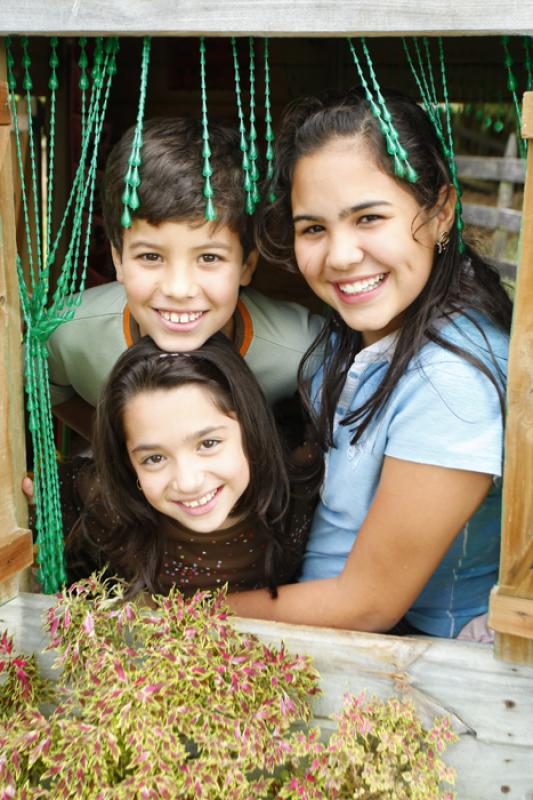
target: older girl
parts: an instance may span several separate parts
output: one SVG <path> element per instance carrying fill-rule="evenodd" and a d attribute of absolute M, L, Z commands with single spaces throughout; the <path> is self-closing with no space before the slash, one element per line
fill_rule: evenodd
<path fill-rule="evenodd" d="M 331 309 L 328 326 L 316 344 L 326 347 L 323 367 L 304 392 L 323 457 L 315 476 L 322 489 L 303 566 L 302 583 L 281 588 L 275 601 L 263 592 L 245 593 L 231 600 L 236 613 L 288 621 L 372 631 L 420 632 L 455 638 L 472 620 L 487 611 L 489 590 L 497 579 L 500 529 L 503 410 L 511 305 L 495 272 L 469 246 L 462 252 L 455 208 L 455 193 L 442 149 L 427 115 L 410 99 L 388 94 L 386 101 L 394 126 L 418 178 L 412 184 L 396 176 L 380 126 L 363 94 L 356 92 L 341 99 L 299 101 L 286 115 L 278 141 L 275 203 L 265 210 L 260 238 L 269 256 L 297 266 L 313 290 Z"/>

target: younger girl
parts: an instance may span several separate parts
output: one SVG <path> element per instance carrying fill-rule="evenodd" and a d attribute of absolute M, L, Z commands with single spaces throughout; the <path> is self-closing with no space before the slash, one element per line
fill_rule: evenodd
<path fill-rule="evenodd" d="M 500 527 L 503 409 L 511 305 L 495 273 L 469 246 L 462 252 L 455 210 L 456 197 L 442 149 L 427 115 L 411 99 L 391 94 L 385 97 L 397 134 L 418 177 L 413 184 L 396 177 L 380 126 L 363 94 L 355 92 L 341 99 L 299 101 L 287 114 L 278 140 L 277 167 L 273 190 L 278 200 L 264 212 L 261 235 L 267 255 L 297 266 L 315 293 L 331 308 L 329 324 L 315 345 L 326 347 L 323 367 L 304 393 L 324 457 L 317 479 L 322 485 L 299 584 L 282 588 L 276 601 L 264 593 L 245 593 L 231 600 L 237 614 L 371 631 L 421 632 L 455 638 L 472 620 L 487 611 L 489 590 L 497 579 Z"/>
<path fill-rule="evenodd" d="M 291 579 L 301 559 L 303 526 L 297 526 L 289 542 L 286 533 L 289 486 L 280 442 L 270 410 L 253 374 L 225 336 L 218 333 L 197 350 L 189 353 L 163 353 L 147 336 L 125 352 L 115 365 L 98 406 L 95 443 L 98 484 L 95 491 L 92 464 L 76 474 L 70 494 L 76 496 L 77 513 L 72 532 L 67 539 L 67 559 L 72 579 L 108 563 L 110 572 L 130 580 L 133 591 L 166 592 L 174 585 L 188 594 L 198 588 L 217 588 L 228 582 L 233 590 L 267 585 L 274 596 L 277 583 Z"/>

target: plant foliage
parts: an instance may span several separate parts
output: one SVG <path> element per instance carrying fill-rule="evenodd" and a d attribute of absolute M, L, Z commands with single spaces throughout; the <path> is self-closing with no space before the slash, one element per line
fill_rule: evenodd
<path fill-rule="evenodd" d="M 156 609 L 150 610 L 124 600 L 126 586 L 119 581 L 107 583 L 94 576 L 64 591 L 57 605 L 48 611 L 47 626 L 61 676 L 54 686 L 39 677 L 34 657 L 15 656 L 12 641 L 5 633 L 0 640 L 0 800 L 27 800 L 41 798 L 88 800 L 246 800 L 348 798 L 410 800 L 446 800 L 454 795 L 441 788 L 442 782 L 453 783 L 453 771 L 445 766 L 440 756 L 447 743 L 456 739 L 447 719 L 438 720 L 430 731 L 424 728 L 411 704 L 348 696 L 329 741 L 321 741 L 319 729 L 310 727 L 311 699 L 319 693 L 319 676 L 308 657 L 289 654 L 285 649 L 264 645 L 253 635 L 237 632 L 229 622 L 224 593 L 199 592 L 187 599 L 177 591 L 154 599 Z M 46 716 L 41 705 L 53 701 L 53 710 Z"/>

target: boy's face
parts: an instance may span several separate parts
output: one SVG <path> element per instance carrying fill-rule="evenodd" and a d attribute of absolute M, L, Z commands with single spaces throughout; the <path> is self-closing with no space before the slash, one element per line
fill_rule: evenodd
<path fill-rule="evenodd" d="M 255 251 L 243 262 L 243 252 L 238 234 L 226 226 L 215 227 L 211 222 L 198 223 L 166 221 L 158 225 L 152 225 L 141 219 L 134 219 L 132 226 L 124 230 L 122 256 L 112 247 L 112 252 L 118 280 L 123 283 L 131 313 L 138 324 L 142 335 L 149 335 L 161 349 L 171 352 L 185 352 L 197 349 L 219 329 L 231 337 L 233 332 L 233 316 L 237 303 L 240 286 L 249 285 L 256 263 Z"/>

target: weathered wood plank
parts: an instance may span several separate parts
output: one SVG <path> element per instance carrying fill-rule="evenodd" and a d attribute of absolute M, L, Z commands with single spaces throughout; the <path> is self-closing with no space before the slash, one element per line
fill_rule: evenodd
<path fill-rule="evenodd" d="M 521 227 L 522 213 L 515 210 L 470 203 L 462 203 L 463 215 L 463 219 L 467 223 L 493 229 L 502 228 L 514 233 L 519 233 Z"/>
<path fill-rule="evenodd" d="M 26 567 L 32 566 L 33 558 L 33 550 L 32 535 L 29 530 L 22 529 L 14 531 L 8 536 L 0 539 L 0 583 L 16 575 Z"/>
<path fill-rule="evenodd" d="M 505 463 L 503 501 L 504 507 L 500 574 L 499 579 L 500 589 L 503 593 L 533 600 L 533 572 L 531 560 L 531 544 L 533 538 L 533 315 L 530 311 L 533 307 L 533 147 L 530 142 L 533 137 L 533 92 L 524 94 L 523 117 L 523 133 L 530 141 L 524 196 L 521 258 L 517 276 L 512 332 L 509 359 L 508 396 L 508 410 L 505 445 L 506 458 Z M 533 664 L 533 640 L 517 636 L 514 628 L 506 633 L 496 633 L 495 651 L 498 656 L 510 660 Z"/>
<path fill-rule="evenodd" d="M 487 3 L 483 0 L 427 0 L 423 3 L 413 0 L 376 0 L 372 3 L 354 2 L 350 0 L 294 0 L 290 3 L 280 0 L 228 0 L 223 7 L 215 0 L 199 3 L 195 0 L 110 0 L 46 0 L 3 0 L 0 21 L 0 32 L 61 34 L 122 33 L 141 36 L 148 33 L 194 35 L 203 32 L 207 34 L 338 35 L 357 33 L 371 34 L 423 34 L 479 35 L 509 33 L 524 34 L 533 32 L 533 3 L 529 0 L 518 3 Z"/>
<path fill-rule="evenodd" d="M 322 677 L 323 695 L 315 703 L 315 720 L 325 731 L 334 727 L 329 715 L 340 709 L 344 693 L 366 690 L 367 694 L 411 696 L 427 722 L 442 713 L 451 713 L 461 740 L 447 751 L 446 760 L 458 770 L 457 792 L 459 800 L 498 800 L 503 796 L 520 800 L 525 800 L 533 786 L 533 668 L 513 666 L 494 660 L 491 646 L 421 637 L 404 638 L 286 625 L 261 621 L 236 619 L 235 624 L 239 629 L 256 633 L 261 639 L 278 644 L 283 641 L 292 652 L 307 653 L 313 657 Z M 54 598 L 37 595 L 22 594 L 0 609 L 0 630 L 6 626 L 15 637 L 16 647 L 27 652 L 40 652 L 47 642 L 40 621 L 40 615 L 54 602 Z M 52 653 L 38 655 L 42 669 L 51 677 Z"/>
<path fill-rule="evenodd" d="M 22 372 L 21 336 L 17 278 L 15 266 L 16 248 L 16 235 L 10 141 L 10 121 L 3 112 L 0 121 L 0 544 L 9 542 L 14 533 L 27 527 L 27 510 L 21 489 L 21 483 L 25 469 Z M 0 581 L 0 603 L 16 594 L 19 582 L 18 577 L 12 575 Z M 0 84 L 6 85 L 6 64 L 3 43 L 0 39 Z"/>
<path fill-rule="evenodd" d="M 496 157 L 470 156 L 456 156 L 455 160 L 457 165 L 458 173 L 460 178 L 475 178 L 496 181 L 508 181 L 512 183 L 525 183 L 526 165 L 524 160 L 520 158 L 504 157 L 500 158 Z"/>
<path fill-rule="evenodd" d="M 490 616 L 489 621 L 490 627 L 497 631 L 511 634 L 533 640 L 533 600 L 510 594 L 504 594 L 505 587 L 495 586 L 491 592 L 490 605 Z"/>

